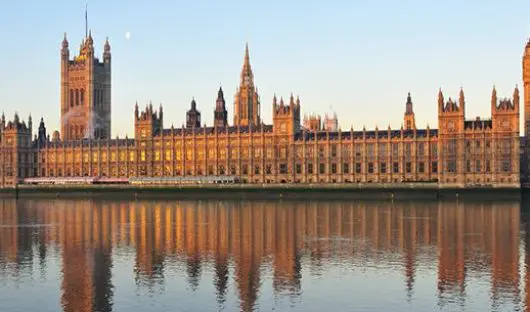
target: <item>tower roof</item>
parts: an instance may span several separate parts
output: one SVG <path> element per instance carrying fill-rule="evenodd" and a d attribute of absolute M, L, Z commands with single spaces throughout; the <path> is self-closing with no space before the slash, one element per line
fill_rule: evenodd
<path fill-rule="evenodd" d="M 241 74 L 241 86 L 244 86 L 246 81 L 251 85 L 253 85 L 253 75 L 250 63 L 250 61 L 248 43 L 246 43 L 245 48 L 245 53 L 243 66 Z"/>
<path fill-rule="evenodd" d="M 65 31 L 64 36 L 62 43 L 62 47 L 65 49 L 68 48 L 69 44 L 67 38 L 67 34 Z"/>
<path fill-rule="evenodd" d="M 406 114 L 412 114 L 413 112 L 413 105 L 411 97 L 411 93 L 409 91 L 408 93 L 406 105 Z"/>

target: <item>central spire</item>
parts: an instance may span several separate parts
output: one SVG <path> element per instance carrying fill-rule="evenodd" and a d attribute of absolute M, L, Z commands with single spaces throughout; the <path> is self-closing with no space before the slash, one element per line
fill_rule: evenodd
<path fill-rule="evenodd" d="M 245 48 L 245 53 L 243 66 L 241 74 L 241 77 L 240 88 L 251 87 L 253 87 L 253 75 L 250 63 L 250 61 L 248 43 L 246 43 Z"/>
<path fill-rule="evenodd" d="M 244 64 L 250 67 L 249 53 L 248 42 L 245 45 L 245 51 Z"/>
<path fill-rule="evenodd" d="M 240 78 L 240 85 L 235 96 L 234 105 L 234 125 L 239 126 L 243 126 L 258 125 L 260 122 L 260 102 L 257 90 L 254 84 L 253 73 L 251 68 L 248 43 L 245 43 L 245 50 L 244 61 Z"/>

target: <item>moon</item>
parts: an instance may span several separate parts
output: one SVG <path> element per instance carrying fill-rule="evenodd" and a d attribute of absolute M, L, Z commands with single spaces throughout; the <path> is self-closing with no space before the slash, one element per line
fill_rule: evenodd
<path fill-rule="evenodd" d="M 126 32 L 125 35 L 126 40 L 129 40 L 131 36 L 131 33 L 130 32 Z"/>

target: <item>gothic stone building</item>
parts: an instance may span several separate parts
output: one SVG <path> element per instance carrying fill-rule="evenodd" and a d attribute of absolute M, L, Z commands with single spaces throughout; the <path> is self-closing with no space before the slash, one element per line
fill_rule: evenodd
<path fill-rule="evenodd" d="M 291 95 L 287 101 L 275 96 L 272 101 L 273 125 L 264 124 L 260 116 L 260 98 L 255 84 L 247 46 L 239 85 L 234 100 L 234 124 L 229 126 L 223 90 L 219 90 L 215 106 L 213 127 L 201 126 L 200 113 L 194 99 L 186 117 L 186 126 L 165 128 L 162 105 L 157 112 L 150 103 L 141 112 L 137 104 L 134 111 L 135 138 L 110 139 L 110 44 L 105 42 L 102 63 L 95 57 L 92 38 L 89 34 L 81 46 L 79 56 L 70 61 L 67 40 L 63 41 L 61 52 L 61 132 L 50 140 L 42 119 L 37 136 L 32 138 L 31 118 L 27 125 L 16 116 L 12 122 L 6 123 L 3 117 L 0 129 L 1 187 L 12 186 L 27 177 L 100 177 L 235 176 L 247 183 L 382 183 L 427 182 L 437 183 L 441 187 L 520 187 L 520 181 L 525 181 L 526 169 L 520 174 L 520 160 L 519 115 L 520 96 L 517 87 L 511 99 L 497 98 L 497 92 L 493 88 L 491 99 L 491 119 L 465 119 L 466 100 L 462 89 L 456 100 L 446 98 L 440 89 L 438 96 L 438 129 L 416 129 L 412 100 L 409 94 L 405 105 L 404 128 L 398 129 L 352 130 L 324 130 L 313 122 L 310 127 L 301 127 L 301 100 Z M 525 135 L 530 128 L 530 41 L 524 55 Z M 526 142 L 521 156 L 524 165 L 528 163 L 526 155 L 530 155 L 530 142 Z"/>

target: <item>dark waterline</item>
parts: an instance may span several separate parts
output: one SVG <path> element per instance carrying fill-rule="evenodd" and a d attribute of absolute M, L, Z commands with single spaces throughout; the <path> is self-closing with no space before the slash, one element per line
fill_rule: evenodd
<path fill-rule="evenodd" d="M 275 201 L 149 201 L 38 199 L 0 199 L 0 311 L 345 311 L 530 311 L 530 276 L 526 273 L 530 258 L 526 247 L 530 242 L 530 201 L 525 197 L 520 201 L 487 202 L 483 201 L 311 201 L 307 200 Z"/>

